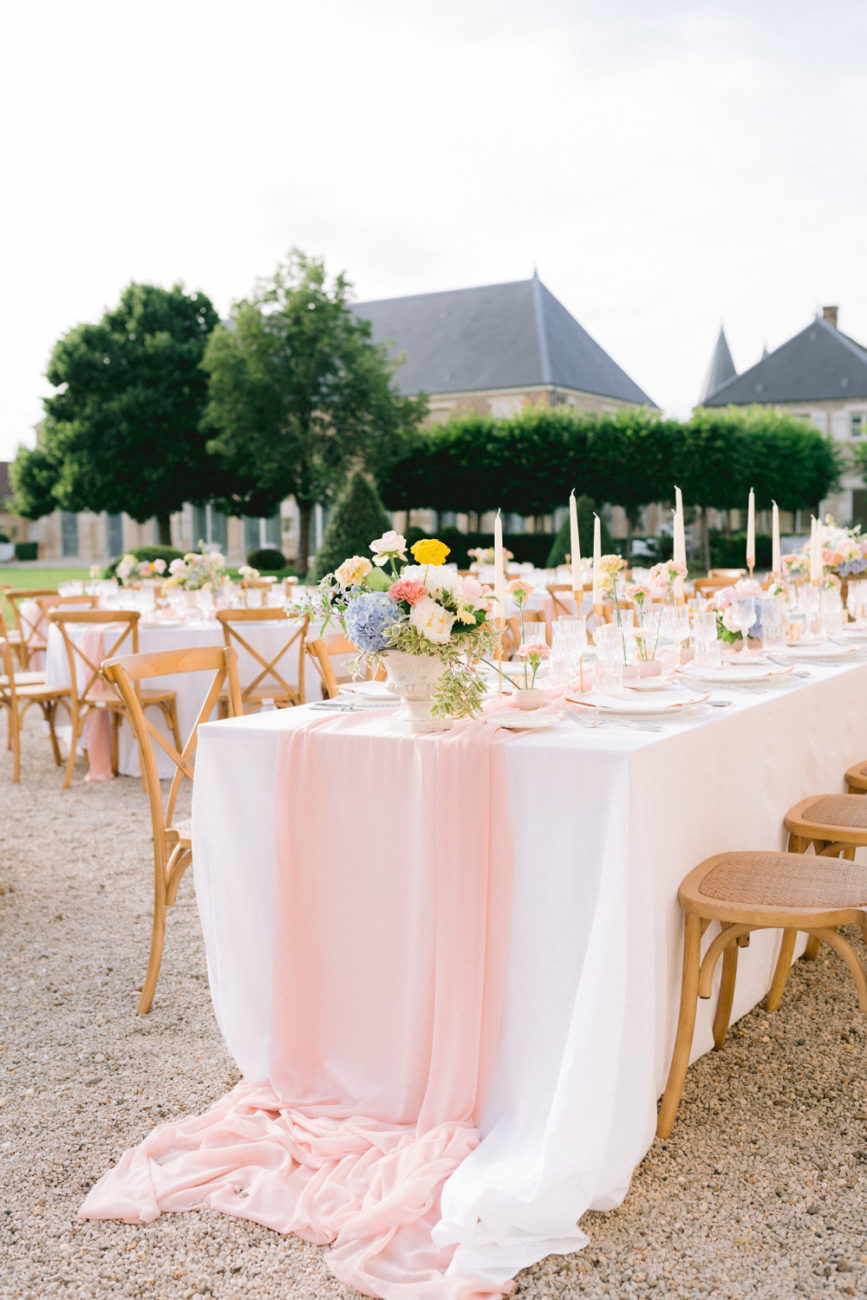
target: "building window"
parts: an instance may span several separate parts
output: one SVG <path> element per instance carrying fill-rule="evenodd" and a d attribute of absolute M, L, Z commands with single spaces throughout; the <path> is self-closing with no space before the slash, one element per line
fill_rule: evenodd
<path fill-rule="evenodd" d="M 106 530 L 107 552 L 110 557 L 120 556 L 123 552 L 123 516 L 120 512 L 106 515 Z"/>
<path fill-rule="evenodd" d="M 269 517 L 245 517 L 243 521 L 244 550 L 246 555 L 254 550 L 265 547 L 281 550 L 281 520 L 279 511 Z"/>
<path fill-rule="evenodd" d="M 863 412 L 855 412 L 850 417 L 850 433 L 852 438 L 861 438 L 867 429 L 867 413 Z"/>
<path fill-rule="evenodd" d="M 64 558 L 77 557 L 79 553 L 78 534 L 78 519 L 76 514 L 63 511 L 61 515 L 61 551 Z"/>
<path fill-rule="evenodd" d="M 227 518 L 212 505 L 202 506 L 193 506 L 193 529 L 194 547 L 197 548 L 202 541 L 210 548 L 217 548 L 225 552 L 228 539 Z"/>

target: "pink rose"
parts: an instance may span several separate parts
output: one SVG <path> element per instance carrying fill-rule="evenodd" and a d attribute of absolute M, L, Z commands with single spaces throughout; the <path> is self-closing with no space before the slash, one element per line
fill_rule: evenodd
<path fill-rule="evenodd" d="M 398 580 L 390 586 L 388 593 L 394 601 L 404 601 L 413 606 L 428 595 L 427 589 L 422 582 L 407 578 Z"/>

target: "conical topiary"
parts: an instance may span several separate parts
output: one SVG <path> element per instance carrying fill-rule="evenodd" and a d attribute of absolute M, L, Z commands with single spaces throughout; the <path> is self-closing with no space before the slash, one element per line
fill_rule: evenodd
<path fill-rule="evenodd" d="M 593 517 L 596 507 L 593 499 L 586 495 L 582 495 L 577 498 L 576 506 L 581 552 L 583 560 L 592 559 L 594 522 Z M 567 562 L 565 557 L 571 552 L 571 534 L 570 521 L 568 513 L 556 536 L 548 556 L 547 567 L 554 568 Z M 604 518 L 600 516 L 602 554 L 612 554 L 615 550 L 612 539 Z"/>
<path fill-rule="evenodd" d="M 372 560 L 371 543 L 392 527 L 391 521 L 374 487 L 360 471 L 355 471 L 336 499 L 333 511 L 312 567 L 312 575 L 316 581 L 335 569 L 342 561 L 353 555 L 360 555 Z"/>

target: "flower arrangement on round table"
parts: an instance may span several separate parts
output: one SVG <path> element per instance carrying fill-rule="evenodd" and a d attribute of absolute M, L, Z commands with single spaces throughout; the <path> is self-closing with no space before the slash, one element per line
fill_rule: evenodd
<path fill-rule="evenodd" d="M 168 567 L 169 577 L 164 584 L 168 588 L 177 588 L 185 590 L 212 590 L 221 586 L 226 573 L 226 562 L 224 556 L 218 551 L 206 552 L 203 547 L 202 551 L 186 553 L 183 558 L 173 559 Z"/>
<path fill-rule="evenodd" d="M 121 558 L 116 567 L 116 576 L 121 586 L 128 586 L 146 579 L 155 579 L 160 578 L 165 574 L 167 566 L 165 559 L 159 558 L 152 561 L 138 561 L 133 555 L 126 553 Z M 91 578 L 99 577 L 101 573 L 99 566 L 94 566 L 96 570 L 91 569 Z"/>
<path fill-rule="evenodd" d="M 707 608 L 714 611 L 717 617 L 717 631 L 719 640 L 728 644 L 737 644 L 743 641 L 743 633 L 733 614 L 732 605 L 735 600 L 760 597 L 763 593 L 760 583 L 754 579 L 742 578 L 732 585 L 721 588 L 707 601 Z M 749 636 L 755 639 L 761 638 L 761 624 L 758 609 L 756 619 L 748 630 Z M 784 590 L 781 585 L 778 589 L 771 589 L 768 594 L 774 595 L 781 594 Z"/>
<path fill-rule="evenodd" d="M 655 660 L 659 644 L 663 610 L 672 598 L 675 581 L 687 577 L 686 567 L 671 560 L 658 563 L 650 569 L 647 583 L 626 583 L 621 593 L 618 588 L 618 581 L 626 562 L 619 555 L 605 555 L 600 558 L 601 578 L 600 582 L 603 599 L 609 599 L 614 603 L 616 623 L 621 630 L 624 664 L 629 660 L 625 634 L 629 634 L 636 640 L 638 661 L 650 663 Z M 636 615 L 636 627 L 623 629 L 620 602 L 621 598 L 634 604 Z M 657 602 L 652 606 L 653 620 L 647 619 L 650 611 L 645 609 L 645 603 L 654 598 Z"/>
<path fill-rule="evenodd" d="M 470 662 L 491 650 L 497 637 L 489 621 L 491 607 L 486 589 L 473 577 L 464 578 L 443 567 L 450 548 L 437 539 L 423 539 L 410 548 L 415 564 L 398 563 L 407 560 L 405 537 L 391 530 L 369 545 L 374 557 L 351 556 L 320 582 L 319 591 L 327 611 L 335 613 L 348 639 L 375 662 L 392 651 L 438 659 L 441 669 L 430 712 L 436 718 L 472 716 L 480 711 L 485 695 L 485 681 L 473 670 Z"/>

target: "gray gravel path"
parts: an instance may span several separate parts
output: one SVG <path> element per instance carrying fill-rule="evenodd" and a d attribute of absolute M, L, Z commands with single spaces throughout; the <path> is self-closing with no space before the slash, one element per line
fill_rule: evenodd
<path fill-rule="evenodd" d="M 12 786 L 9 755 L 0 756 L 0 1297 L 33 1300 L 44 1296 L 103 1297 L 335 1298 L 355 1296 L 330 1276 L 319 1248 L 213 1212 L 166 1215 L 148 1227 L 78 1222 L 75 1211 L 92 1183 L 157 1121 L 203 1110 L 238 1080 L 237 1072 L 222 1043 L 211 1010 L 191 877 L 185 878 L 173 913 L 154 1008 L 147 1018 L 134 1014 L 149 934 L 151 880 L 149 820 L 140 783 L 129 779 L 86 786 L 82 768 L 66 794 L 36 723 L 27 730 L 21 785 Z M 707 1056 L 690 1070 L 680 1116 L 669 1141 L 656 1143 L 638 1170 L 624 1206 L 610 1214 L 585 1216 L 591 1246 L 580 1255 L 550 1258 L 520 1274 L 515 1291 L 522 1300 L 556 1297 L 811 1297 L 867 1295 L 867 1073 L 867 1027 L 838 959 L 825 951 L 815 965 L 797 964 L 780 1012 L 768 1018 L 760 1007 L 738 1024 L 724 1051 Z"/>

